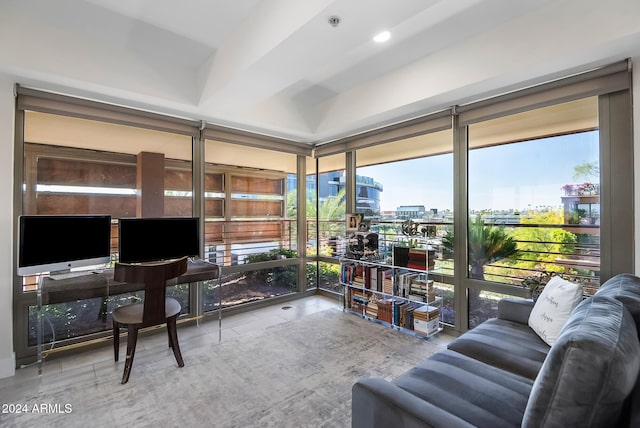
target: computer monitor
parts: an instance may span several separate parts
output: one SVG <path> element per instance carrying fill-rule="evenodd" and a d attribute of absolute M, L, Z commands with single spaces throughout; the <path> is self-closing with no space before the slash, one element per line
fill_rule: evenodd
<path fill-rule="evenodd" d="M 21 215 L 19 219 L 18 254 L 18 275 L 23 276 L 48 272 L 64 271 L 74 268 L 109 263 L 111 259 L 111 215 Z"/>
<path fill-rule="evenodd" d="M 118 248 L 119 252 L 119 261 L 125 263 L 135 263 L 173 259 L 186 256 L 193 257 L 199 256 L 200 248 L 199 217 L 164 217 L 162 218 L 119 218 L 118 234 L 119 240 Z"/>

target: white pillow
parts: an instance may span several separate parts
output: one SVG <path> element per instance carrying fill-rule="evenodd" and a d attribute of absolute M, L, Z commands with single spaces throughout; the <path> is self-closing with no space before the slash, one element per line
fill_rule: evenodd
<path fill-rule="evenodd" d="M 546 285 L 535 304 L 531 312 L 528 320 L 528 324 L 536 333 L 541 339 L 551 346 L 557 339 L 561 330 L 567 321 L 574 308 L 581 302 L 583 295 L 583 289 L 581 285 L 563 279 L 558 276 L 554 276 Z"/>

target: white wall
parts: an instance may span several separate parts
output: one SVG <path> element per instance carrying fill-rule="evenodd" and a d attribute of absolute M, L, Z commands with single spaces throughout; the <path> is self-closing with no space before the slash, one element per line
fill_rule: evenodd
<path fill-rule="evenodd" d="M 14 113 L 14 81 L 0 73 L 0 225 L 0 378 L 12 376 L 15 372 L 15 355 L 13 351 L 13 317 L 12 272 L 13 260 L 12 256 L 13 200 L 12 190 L 13 182 Z"/>

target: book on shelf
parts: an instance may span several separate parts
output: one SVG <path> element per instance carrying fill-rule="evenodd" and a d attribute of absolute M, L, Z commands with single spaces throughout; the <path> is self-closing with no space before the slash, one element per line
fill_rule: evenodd
<path fill-rule="evenodd" d="M 408 301 L 407 300 L 398 298 L 398 299 L 394 300 L 393 305 L 393 324 L 397 326 L 401 326 L 402 322 L 401 317 L 403 309 L 403 306 L 407 305 Z"/>
<path fill-rule="evenodd" d="M 435 266 L 435 250 L 431 249 L 426 249 L 410 248 L 408 254 L 407 268 L 423 270 L 429 269 L 433 269 Z"/>
<path fill-rule="evenodd" d="M 362 271 L 363 279 L 362 281 L 364 288 L 374 290 L 376 290 L 377 284 L 377 266 L 364 265 Z"/>
<path fill-rule="evenodd" d="M 361 312 L 365 310 L 368 302 L 367 296 L 361 291 L 357 289 L 350 289 L 350 306 L 353 310 Z"/>
<path fill-rule="evenodd" d="M 396 285 L 395 294 L 402 297 L 408 297 L 411 291 L 411 284 L 415 281 L 419 279 L 422 274 L 413 272 L 400 272 L 396 277 Z"/>
<path fill-rule="evenodd" d="M 357 263 L 355 265 L 355 269 L 353 273 L 353 276 L 352 285 L 360 287 L 364 287 L 364 282 L 363 267 L 361 264 Z"/>
<path fill-rule="evenodd" d="M 341 280 L 346 286 L 344 290 L 345 305 L 367 318 L 379 320 L 409 330 L 413 330 L 420 334 L 431 335 L 439 330 L 440 312 L 434 287 L 434 281 L 428 278 L 428 273 L 395 266 L 388 266 L 367 261 L 348 259 L 341 262 Z M 429 262 L 429 252 L 422 250 L 420 254 L 426 258 L 415 260 Z"/>
<path fill-rule="evenodd" d="M 377 267 L 377 291 L 382 292 L 389 295 L 393 294 L 393 289 L 392 270 L 387 267 Z"/>
<path fill-rule="evenodd" d="M 392 314 L 393 310 L 393 298 L 384 298 L 378 300 L 377 303 L 378 315 L 378 319 L 392 324 L 393 318 Z"/>
<path fill-rule="evenodd" d="M 435 266 L 435 250 L 428 248 L 412 248 L 401 246 L 393 246 L 393 265 L 400 267 L 405 267 L 417 270 L 422 270 L 433 269 Z"/>
<path fill-rule="evenodd" d="M 416 278 L 411 281 L 410 285 L 409 294 L 409 298 L 429 303 L 435 302 L 436 298 L 435 290 L 433 285 L 435 281 L 426 279 Z"/>
<path fill-rule="evenodd" d="M 426 320 L 430 320 L 439 318 L 440 312 L 439 307 L 428 305 L 420 305 L 415 312 L 415 316 L 420 319 Z"/>
<path fill-rule="evenodd" d="M 439 327 L 440 311 L 439 307 L 428 305 L 423 305 L 413 311 L 414 320 L 413 321 L 413 328 L 416 332 L 427 335 L 430 335 L 437 332 Z"/>
<path fill-rule="evenodd" d="M 363 277 L 364 267 L 361 263 L 357 263 L 355 264 L 356 268 L 355 276 L 358 277 L 362 278 Z"/>
<path fill-rule="evenodd" d="M 355 264 L 351 264 L 343 263 L 345 264 L 341 264 L 341 282 L 344 284 L 352 284 L 355 273 L 356 268 Z"/>
<path fill-rule="evenodd" d="M 422 303 L 435 303 L 437 300 L 437 296 L 433 295 L 417 294 L 412 294 L 409 294 L 407 298 L 413 301 L 419 302 Z"/>
<path fill-rule="evenodd" d="M 376 291 L 378 291 L 377 286 L 377 266 L 367 266 L 365 269 L 365 288 L 370 289 Z"/>
<path fill-rule="evenodd" d="M 398 306 L 400 312 L 399 317 L 399 323 L 398 325 L 404 328 L 413 330 L 414 320 L 414 311 L 422 305 L 418 302 L 406 301 L 404 303 Z"/>
<path fill-rule="evenodd" d="M 365 313 L 368 317 L 376 319 L 378 318 L 378 302 L 375 298 L 375 295 L 369 297 L 369 300 L 366 307 Z"/>
<path fill-rule="evenodd" d="M 365 303 L 369 300 L 367 295 L 362 291 L 358 289 L 354 288 L 350 288 L 350 296 L 353 301 L 355 299 Z"/>

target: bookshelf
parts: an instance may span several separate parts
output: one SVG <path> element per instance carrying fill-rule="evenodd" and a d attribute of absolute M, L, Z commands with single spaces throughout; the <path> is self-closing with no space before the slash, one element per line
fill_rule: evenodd
<path fill-rule="evenodd" d="M 441 307 L 443 299 L 434 285 L 434 277 L 438 275 L 434 263 L 434 251 L 425 249 L 411 249 L 395 246 L 392 260 L 377 256 L 368 257 L 364 260 L 345 256 L 340 258 L 340 283 L 343 287 L 343 308 L 359 315 L 366 319 L 384 324 L 404 332 L 422 337 L 430 337 L 442 331 Z"/>

